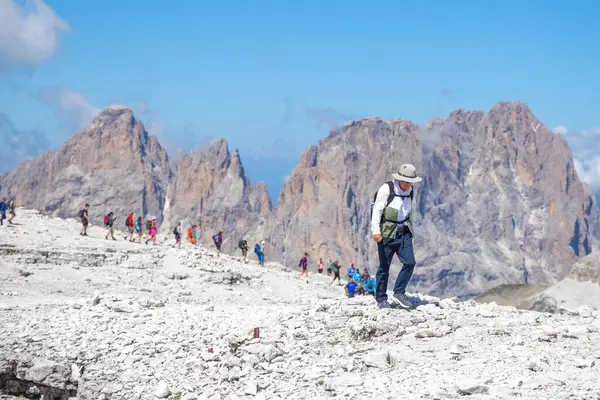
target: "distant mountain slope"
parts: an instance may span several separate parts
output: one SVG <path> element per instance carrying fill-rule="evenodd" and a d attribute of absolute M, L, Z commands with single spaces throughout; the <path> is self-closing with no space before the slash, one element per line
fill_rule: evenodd
<path fill-rule="evenodd" d="M 415 208 L 416 244 L 418 264 L 413 282 L 420 289 L 440 295 L 466 296 L 481 293 L 499 284 L 528 282 L 551 283 L 566 276 L 574 262 L 591 251 L 591 238 L 599 233 L 599 218 L 595 198 L 579 180 L 575 171 L 571 152 L 565 140 L 542 125 L 527 106 L 520 102 L 500 102 L 486 113 L 457 110 L 446 119 L 419 126 L 402 119 L 385 121 L 379 118 L 367 118 L 349 123 L 306 151 L 283 188 L 279 199 L 273 237 L 280 257 L 290 264 L 305 250 L 313 257 L 339 257 L 346 262 L 353 261 L 374 271 L 377 265 L 376 247 L 369 233 L 369 207 L 373 194 L 402 163 L 414 163 L 424 181 L 416 186 Z"/>

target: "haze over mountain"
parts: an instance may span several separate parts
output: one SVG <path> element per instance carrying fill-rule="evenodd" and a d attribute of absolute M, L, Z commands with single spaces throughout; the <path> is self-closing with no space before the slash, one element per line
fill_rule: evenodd
<path fill-rule="evenodd" d="M 219 230 L 225 231 L 224 251 L 235 251 L 239 239 L 246 238 L 250 244 L 267 238 L 267 257 L 293 265 L 306 250 L 313 264 L 321 257 L 353 262 L 374 272 L 377 264 L 376 250 L 368 229 L 369 204 L 375 191 L 401 163 L 413 163 L 425 181 L 415 186 L 414 212 L 418 266 L 412 283 L 418 289 L 438 295 L 474 296 L 502 283 L 553 283 L 565 277 L 576 260 L 590 253 L 600 231 L 597 203 L 587 187 L 578 179 L 570 149 L 562 136 L 546 129 L 524 103 L 500 102 L 487 112 L 456 110 L 446 119 L 439 119 L 422 126 L 403 119 L 385 120 L 373 117 L 349 122 L 306 151 L 282 189 L 275 209 L 264 183 L 253 184 L 247 176 L 238 150 L 231 151 L 222 137 L 172 163 L 156 138 L 149 135 L 130 109 L 119 105 L 102 110 L 89 127 L 79 132 L 58 149 L 29 160 L 0 178 L 0 192 L 18 194 L 20 204 L 60 217 L 74 216 L 86 201 L 92 204 L 92 220 L 97 223 L 109 209 L 117 214 L 119 225 L 130 210 L 143 217 L 158 216 L 161 235 L 170 235 L 175 222 L 182 221 L 184 229 L 197 222 L 202 242 L 211 245 L 211 236 Z"/>

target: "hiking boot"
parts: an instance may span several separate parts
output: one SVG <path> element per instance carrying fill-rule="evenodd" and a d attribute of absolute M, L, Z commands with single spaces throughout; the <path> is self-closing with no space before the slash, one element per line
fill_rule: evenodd
<path fill-rule="evenodd" d="M 399 303 L 400 306 L 404 308 L 412 308 L 414 305 L 410 300 L 405 294 L 396 294 L 396 292 L 393 296 Z"/>
<path fill-rule="evenodd" d="M 392 308 L 387 300 L 387 299 L 385 299 L 378 302 L 378 307 L 379 309 Z"/>

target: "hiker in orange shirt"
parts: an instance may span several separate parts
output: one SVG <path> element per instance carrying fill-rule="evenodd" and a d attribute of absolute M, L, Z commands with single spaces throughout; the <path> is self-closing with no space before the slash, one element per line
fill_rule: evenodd
<path fill-rule="evenodd" d="M 134 231 L 134 221 L 133 217 L 134 213 L 132 212 L 130 212 L 126 219 L 126 220 L 125 224 L 129 233 L 129 241 L 132 242 L 134 241 L 133 237 Z M 124 238 L 127 239 L 127 237 Z"/>
<path fill-rule="evenodd" d="M 198 225 L 193 225 L 188 228 L 188 232 L 187 233 L 188 239 L 192 245 L 196 245 L 196 240 L 195 229 L 197 226 Z"/>

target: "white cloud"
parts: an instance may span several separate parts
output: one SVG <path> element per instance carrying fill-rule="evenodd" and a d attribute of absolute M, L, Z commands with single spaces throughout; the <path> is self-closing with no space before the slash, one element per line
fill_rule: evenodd
<path fill-rule="evenodd" d="M 586 160 L 583 160 L 576 158 L 574 160 L 575 167 L 577 171 L 579 177 L 583 182 L 587 183 L 594 192 L 600 192 L 600 155 Z"/>
<path fill-rule="evenodd" d="M 556 127 L 552 130 L 555 133 L 563 135 L 563 136 L 568 134 L 568 129 L 564 126 L 561 125 Z"/>
<path fill-rule="evenodd" d="M 575 168 L 580 179 L 587 184 L 596 193 L 600 192 L 600 128 L 596 127 L 578 131 L 569 131 L 565 126 L 559 126 L 553 129 L 553 132 L 564 135 L 573 153 Z"/>
<path fill-rule="evenodd" d="M 93 106 L 85 96 L 80 93 L 72 91 L 66 87 L 57 88 L 52 87 L 41 90 L 41 95 L 43 99 L 50 101 L 59 112 L 67 115 L 72 125 L 76 129 L 81 129 L 89 125 L 92 120 L 101 110 Z"/>
<path fill-rule="evenodd" d="M 15 0 L 0 0 L 0 52 L 10 63 L 25 65 L 35 65 L 50 58 L 60 47 L 62 34 L 70 30 L 69 25 L 64 21 L 48 6 L 41 0 L 25 0 L 24 2 Z"/>

